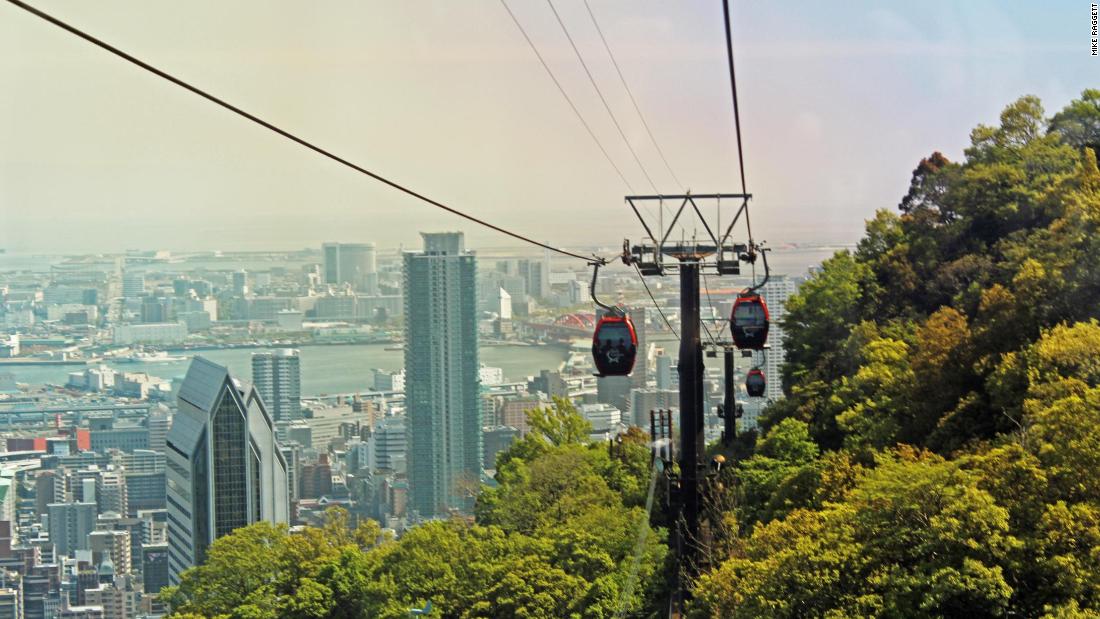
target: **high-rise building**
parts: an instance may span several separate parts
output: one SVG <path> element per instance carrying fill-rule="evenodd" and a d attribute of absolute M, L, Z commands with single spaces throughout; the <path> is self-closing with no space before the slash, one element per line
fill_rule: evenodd
<path fill-rule="evenodd" d="M 528 418 L 528 411 L 548 406 L 550 402 L 546 396 L 541 393 L 534 394 L 536 395 L 511 397 L 504 400 L 501 405 L 499 416 L 500 425 L 508 426 L 516 429 L 521 437 L 529 432 Z"/>
<path fill-rule="evenodd" d="M 177 583 L 181 572 L 203 560 L 207 548 L 215 539 L 256 521 L 288 522 L 289 510 L 286 462 L 276 441 L 274 423 L 256 389 L 232 377 L 226 368 L 197 355 L 192 361 L 178 394 L 178 409 L 167 439 L 167 485 L 169 558 L 172 583 Z"/>
<path fill-rule="evenodd" d="M 647 307 L 639 306 L 629 309 L 629 315 L 634 326 L 637 339 L 637 354 L 633 370 L 631 374 L 631 386 L 635 389 L 646 389 L 649 378 L 648 354 L 647 329 Z"/>
<path fill-rule="evenodd" d="M 505 320 L 511 320 L 512 316 L 512 296 L 503 288 L 498 288 L 498 314 L 500 319 Z"/>
<path fill-rule="evenodd" d="M 132 453 L 122 455 L 127 505 L 125 513 L 131 515 L 136 514 L 139 510 L 166 509 L 166 469 L 164 447 L 159 450 L 136 450 Z"/>
<path fill-rule="evenodd" d="M 302 446 L 294 442 L 289 442 L 285 443 L 280 443 L 280 449 L 287 464 L 287 474 L 288 498 L 290 502 L 295 502 L 299 500 L 299 481 L 301 476 L 300 471 L 302 467 L 301 457 Z"/>
<path fill-rule="evenodd" d="M 633 424 L 647 431 L 650 429 L 650 412 L 658 409 L 679 409 L 678 391 L 658 388 L 632 389 L 631 396 L 631 415 Z"/>
<path fill-rule="evenodd" d="M 101 608 L 103 612 L 102 619 L 128 619 L 137 616 L 137 601 L 139 593 L 134 586 L 134 579 L 130 577 L 120 577 L 116 580 L 105 577 L 109 570 L 100 565 L 100 585 L 86 590 L 85 595 L 87 604 L 86 608 Z"/>
<path fill-rule="evenodd" d="M 301 419 L 301 387 L 299 350 L 294 349 L 281 349 L 271 352 L 254 353 L 251 358 L 253 383 L 260 395 L 269 413 L 276 422 L 291 421 Z"/>
<path fill-rule="evenodd" d="M 126 531 L 116 530 L 98 530 L 89 534 L 89 548 L 92 552 L 92 563 L 98 566 L 102 564 L 105 559 L 109 559 L 115 570 L 116 574 L 130 574 L 132 569 L 131 540 L 130 534 Z"/>
<path fill-rule="evenodd" d="M 242 297 L 248 294 L 248 273 L 244 270 L 240 270 L 232 273 L 232 278 L 233 292 L 235 296 Z"/>
<path fill-rule="evenodd" d="M 123 274 L 122 289 L 123 297 L 130 299 L 134 299 L 142 297 L 145 292 L 145 280 L 144 273 L 140 271 L 127 271 Z"/>
<path fill-rule="evenodd" d="M 99 513 L 112 512 L 125 515 L 128 509 L 128 499 L 126 479 L 121 471 L 106 471 L 95 478 L 95 495 Z"/>
<path fill-rule="evenodd" d="M 23 610 L 21 581 L 16 574 L 15 578 L 9 579 L 15 582 L 5 583 L 5 588 L 0 588 L 0 619 L 23 619 Z"/>
<path fill-rule="evenodd" d="M 161 589 L 169 584 L 168 544 L 158 543 L 156 544 L 146 544 L 142 546 L 142 574 L 143 588 L 145 593 L 153 594 L 158 593 Z"/>
<path fill-rule="evenodd" d="M 667 351 L 663 351 L 655 356 L 656 374 L 656 385 L 657 389 L 664 390 L 674 389 L 674 385 L 679 382 L 674 380 L 675 374 L 672 362 L 672 358 Z"/>
<path fill-rule="evenodd" d="M 304 499 L 317 499 L 327 496 L 331 496 L 333 488 L 332 479 L 332 469 L 327 452 L 320 454 L 318 460 L 305 465 L 301 468 L 300 496 Z"/>
<path fill-rule="evenodd" d="M 537 293 L 543 298 L 549 298 L 551 291 L 551 253 L 549 249 L 544 248 L 544 252 L 543 259 L 538 266 L 539 274 L 539 280 L 537 288 Z"/>
<path fill-rule="evenodd" d="M 482 421 L 479 377 L 476 262 L 473 254 L 465 251 L 463 233 L 424 233 L 424 251 L 404 254 L 406 403 L 408 423 L 408 471 L 411 505 L 423 518 L 443 514 L 453 509 L 472 510 L 482 468 Z"/>
<path fill-rule="evenodd" d="M 164 405 L 159 405 L 150 410 L 146 423 L 149 433 L 149 437 L 148 442 L 150 450 L 163 453 L 170 421 L 169 414 L 169 410 Z"/>
<path fill-rule="evenodd" d="M 152 296 L 148 296 L 141 299 L 140 314 L 140 319 L 141 323 L 160 323 L 169 322 L 175 319 L 173 308 L 169 298 Z"/>
<path fill-rule="evenodd" d="M 65 476 L 63 471 L 47 470 L 40 470 L 34 478 L 35 496 L 35 513 L 40 516 L 47 514 L 47 504 L 63 502 L 65 498 Z"/>
<path fill-rule="evenodd" d="M 407 472 L 408 446 L 408 431 L 405 419 L 398 417 L 385 417 L 378 426 L 375 437 L 377 452 L 375 458 L 377 468 L 390 470 L 400 473 Z"/>
<path fill-rule="evenodd" d="M 628 410 L 630 405 L 630 395 L 632 388 L 632 380 L 630 376 L 603 376 L 596 379 L 597 387 L 597 402 L 610 405 L 621 410 Z"/>
<path fill-rule="evenodd" d="M 88 550 L 88 536 L 95 530 L 97 511 L 96 502 L 77 502 L 75 503 L 52 503 L 47 506 L 48 530 L 50 539 L 58 556 L 69 556 L 76 550 Z"/>
<path fill-rule="evenodd" d="M 488 469 L 495 469 L 497 455 L 506 450 L 515 442 L 519 435 L 518 429 L 508 426 L 496 426 L 498 427 L 484 429 L 484 466 Z"/>
<path fill-rule="evenodd" d="M 539 376 L 535 377 L 528 381 L 528 393 L 535 393 L 540 392 L 550 397 L 569 397 L 569 387 L 559 371 L 541 369 Z"/>
<path fill-rule="evenodd" d="M 538 298 L 545 298 L 549 297 L 550 290 L 549 273 L 549 261 L 548 256 L 541 260 L 520 260 L 517 265 L 518 274 L 524 278 L 527 293 Z"/>
<path fill-rule="evenodd" d="M 378 283 L 375 250 L 374 243 L 324 243 L 322 247 L 324 281 L 328 284 L 339 285 L 350 284 L 355 290 L 378 295 Z"/>

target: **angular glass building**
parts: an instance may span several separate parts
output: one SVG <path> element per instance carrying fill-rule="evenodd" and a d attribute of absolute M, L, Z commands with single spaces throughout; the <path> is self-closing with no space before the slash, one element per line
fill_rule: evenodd
<path fill-rule="evenodd" d="M 198 356 L 193 359 L 178 395 L 178 409 L 166 441 L 169 564 L 171 584 L 177 584 L 184 570 L 202 561 L 212 541 L 239 528 L 259 521 L 288 522 L 289 506 L 286 462 L 276 442 L 274 424 L 255 388 L 232 377 L 226 368 Z"/>
<path fill-rule="evenodd" d="M 472 511 L 482 471 L 482 418 L 480 398 L 475 256 L 465 251 L 462 233 L 423 233 L 424 251 L 404 254 L 405 320 L 405 387 L 407 414 L 408 468 L 411 508 L 424 518 L 447 514 L 450 510 Z"/>

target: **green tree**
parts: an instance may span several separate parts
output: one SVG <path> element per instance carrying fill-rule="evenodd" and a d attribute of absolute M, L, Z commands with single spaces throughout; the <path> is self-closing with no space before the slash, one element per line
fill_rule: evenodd
<path fill-rule="evenodd" d="M 904 449 L 881 457 L 876 467 L 861 478 L 841 503 L 829 503 L 817 511 L 799 509 L 754 530 L 741 555 L 732 557 L 697 582 L 695 615 L 730 617 L 961 616 L 994 617 L 1003 615 L 1013 592 L 1001 565 L 1019 544 L 1009 531 L 1008 513 L 978 486 L 979 477 L 958 465 L 926 452 Z"/>
<path fill-rule="evenodd" d="M 222 615 L 235 616 L 275 617 L 280 590 L 289 584 L 278 570 L 271 569 L 280 564 L 288 539 L 287 527 L 263 522 L 237 530 L 231 535 L 219 538 L 209 547 L 204 563 L 182 573 L 180 586 L 167 588 L 160 593 L 175 612 L 196 614 L 211 617 Z"/>
<path fill-rule="evenodd" d="M 1100 89 L 1087 89 L 1082 92 L 1081 98 L 1072 102 L 1052 117 L 1049 130 L 1058 134 L 1062 140 L 1073 147 L 1080 148 L 1087 147 L 1100 153 Z"/>
<path fill-rule="evenodd" d="M 784 419 L 771 429 L 757 444 L 756 454 L 738 465 L 736 474 L 739 492 L 739 521 L 747 525 L 772 519 L 788 505 L 773 505 L 770 500 L 783 483 L 800 472 L 802 467 L 811 463 L 818 454 L 818 447 L 810 438 L 807 423 L 792 419 Z"/>
<path fill-rule="evenodd" d="M 496 464 L 498 471 L 504 469 L 510 460 L 517 459 L 532 461 L 556 447 L 589 443 L 591 430 L 591 424 L 581 416 L 572 402 L 565 398 L 555 397 L 550 406 L 532 408 L 526 411 L 529 432 L 507 450 L 498 454 Z"/>
<path fill-rule="evenodd" d="M 571 401 L 565 398 L 555 397 L 553 406 L 532 409 L 527 412 L 527 418 L 531 433 L 543 439 L 553 446 L 558 446 L 587 443 L 592 429 L 591 424 L 580 415 Z"/>

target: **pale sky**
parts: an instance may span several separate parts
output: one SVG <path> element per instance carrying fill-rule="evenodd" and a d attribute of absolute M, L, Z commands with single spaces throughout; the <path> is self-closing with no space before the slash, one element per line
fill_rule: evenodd
<path fill-rule="evenodd" d="M 38 1 L 35 5 L 198 86 L 365 166 L 448 204 L 558 245 L 615 245 L 642 234 L 621 200 L 628 192 L 554 87 L 498 0 L 311 2 Z M 483 231 L 322 158 L 118 59 L 5 2 L 0 2 L 0 244 L 10 252 L 301 248 L 332 240 L 418 246 L 420 230 L 465 230 L 471 247 L 513 245 L 510 239 Z M 756 236 L 773 242 L 851 243 L 876 208 L 895 208 L 918 160 L 936 149 L 959 159 L 974 124 L 995 122 L 1000 109 L 1022 94 L 1037 94 L 1051 114 L 1088 87 L 1100 87 L 1100 59 L 1089 55 L 1089 1 L 769 2 L 734 1 L 733 24 L 748 178 Z M 694 193 L 739 190 L 720 0 L 589 0 L 643 112 L 677 175 Z M 545 1 L 510 0 L 510 4 L 636 191 L 651 192 L 594 92 Z M 637 152 L 663 193 L 678 193 L 636 116 L 580 0 L 556 0 L 556 5 Z"/>

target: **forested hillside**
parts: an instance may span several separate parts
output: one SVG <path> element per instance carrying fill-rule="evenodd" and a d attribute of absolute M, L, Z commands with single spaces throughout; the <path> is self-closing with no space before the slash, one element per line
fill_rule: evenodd
<path fill-rule="evenodd" d="M 1100 91 L 1090 91 L 1048 119 L 1037 99 L 1027 96 L 1006 107 L 997 127 L 978 126 L 961 162 L 934 153 L 919 163 L 898 208 L 876 213 L 855 251 L 837 253 L 787 303 L 785 399 L 769 407 L 760 437 L 746 436 L 736 452 L 746 456 L 726 468 L 715 505 L 722 505 L 710 566 L 696 582 L 688 613 L 700 617 L 1041 617 L 1062 619 L 1100 616 L 1100 251 Z M 250 526 L 215 542 L 206 564 L 187 572 L 181 586 L 164 592 L 177 617 L 402 617 L 430 600 L 439 617 L 613 617 L 622 606 L 629 616 L 663 616 L 670 567 L 663 520 L 644 515 L 650 468 L 645 436 L 633 432 L 613 458 L 605 445 L 586 444 L 587 428 L 566 401 L 532 414 L 533 432 L 500 458 L 496 486 L 482 491 L 475 519 L 421 525 L 394 542 L 369 523 L 350 533 L 336 511 L 326 527 L 295 534 L 267 525 Z"/>
<path fill-rule="evenodd" d="M 1100 90 L 1090 91 L 1048 120 L 1037 98 L 1024 97 L 1004 109 L 999 126 L 975 128 L 963 162 L 951 162 L 938 152 L 921 161 L 896 212 L 882 210 L 869 223 L 856 251 L 831 257 L 786 306 L 787 362 L 783 379 L 787 398 L 769 409 L 763 437 L 736 471 L 738 533 L 728 559 L 698 581 L 696 611 L 702 617 L 1095 617 L 1100 609 L 1100 323 L 1100 181 L 1095 150 L 1100 143 Z"/>

